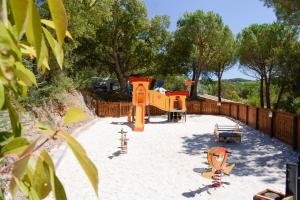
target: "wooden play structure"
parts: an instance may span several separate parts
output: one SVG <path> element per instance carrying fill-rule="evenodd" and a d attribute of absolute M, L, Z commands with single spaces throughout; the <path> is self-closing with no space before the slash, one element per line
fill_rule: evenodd
<path fill-rule="evenodd" d="M 215 136 L 217 141 L 220 142 L 227 142 L 225 143 L 231 142 L 240 143 L 241 141 L 241 132 L 238 124 L 234 125 L 236 126 L 225 125 L 221 125 L 217 124 L 215 125 L 214 134 Z"/>
<path fill-rule="evenodd" d="M 286 190 L 284 195 L 283 193 L 270 189 L 266 189 L 254 195 L 253 200 L 296 200 L 300 199 L 300 156 L 298 159 L 298 164 L 292 164 L 290 163 L 286 164 Z"/>
<path fill-rule="evenodd" d="M 128 119 L 134 122 L 134 131 L 143 131 L 144 129 L 145 118 L 146 110 L 149 106 L 153 106 L 167 112 L 168 114 L 168 120 L 171 121 L 171 120 L 175 121 L 182 118 L 186 119 L 186 98 L 189 92 L 188 91 L 178 92 L 179 91 L 171 92 L 168 91 L 164 93 L 157 91 L 149 89 L 155 80 L 151 78 L 139 77 L 130 77 L 129 80 L 132 85 L 132 110 L 129 111 Z M 150 109 L 148 109 L 148 116 L 149 114 L 148 120 L 150 116 Z"/>
<path fill-rule="evenodd" d="M 212 186 L 216 188 L 221 186 L 222 184 L 222 179 L 223 173 L 229 175 L 232 170 L 235 166 L 235 164 L 231 164 L 227 166 L 226 164 L 228 157 L 229 153 L 226 148 L 222 147 L 212 147 L 207 153 L 207 159 L 209 164 L 211 168 L 211 171 L 201 173 L 203 174 L 200 174 L 204 177 L 208 179 L 212 179 Z"/>

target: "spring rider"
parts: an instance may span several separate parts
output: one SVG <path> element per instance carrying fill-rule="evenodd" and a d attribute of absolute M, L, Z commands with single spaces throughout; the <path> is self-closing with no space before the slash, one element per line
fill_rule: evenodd
<path fill-rule="evenodd" d="M 228 152 L 226 148 L 222 147 L 213 147 L 207 152 L 207 156 L 208 162 L 211 168 L 211 171 L 207 172 L 203 172 L 201 175 L 204 177 L 208 179 L 212 179 L 212 186 L 215 188 L 217 188 L 221 186 L 222 184 L 222 179 L 223 173 L 229 175 L 231 171 L 235 166 L 235 164 L 226 165 L 227 160 L 230 153 L 231 152 Z"/>

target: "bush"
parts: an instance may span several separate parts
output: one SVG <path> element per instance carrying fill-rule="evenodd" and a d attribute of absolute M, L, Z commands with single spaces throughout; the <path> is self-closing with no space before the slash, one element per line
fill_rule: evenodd
<path fill-rule="evenodd" d="M 65 98 L 63 94 L 66 92 L 73 92 L 75 89 L 74 84 L 72 79 L 68 77 L 62 72 L 58 73 L 56 73 L 56 75 L 47 80 L 46 81 L 44 77 L 38 81 L 38 86 L 34 87 L 32 87 L 28 90 L 28 94 L 26 98 L 22 98 L 22 103 L 27 107 L 29 107 L 40 106 L 46 102 L 51 101 L 49 100 L 54 99 L 58 100 L 58 102 L 63 104 L 65 102 Z"/>

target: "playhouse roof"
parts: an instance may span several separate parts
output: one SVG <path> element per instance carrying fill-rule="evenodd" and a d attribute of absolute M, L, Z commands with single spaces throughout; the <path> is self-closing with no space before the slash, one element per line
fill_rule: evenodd
<path fill-rule="evenodd" d="M 151 83 L 154 79 L 153 78 L 139 77 L 129 77 L 129 79 L 127 79 L 131 82 L 147 82 Z"/>

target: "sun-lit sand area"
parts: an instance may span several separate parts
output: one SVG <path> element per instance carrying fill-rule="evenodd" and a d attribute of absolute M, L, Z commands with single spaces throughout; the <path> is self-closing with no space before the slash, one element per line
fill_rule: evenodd
<path fill-rule="evenodd" d="M 213 132 L 215 123 L 233 126 L 236 122 L 226 117 L 205 115 L 187 115 L 187 122 L 171 123 L 166 122 L 166 117 L 152 117 L 149 123 L 145 124 L 145 132 L 133 132 L 126 122 L 128 118 L 100 118 L 81 130 L 77 138 L 99 170 L 99 199 L 108 200 L 178 200 L 182 199 L 241 200 L 250 200 L 256 192 L 269 188 L 285 192 L 285 163 L 297 161 L 297 154 L 289 147 L 276 139 L 272 139 L 265 135 L 242 124 L 242 140 L 241 144 L 216 144 Z M 58 163 L 57 173 L 65 188 L 69 200 L 96 200 L 97 198 L 88 179 L 71 152 L 67 149 Z M 207 157 L 204 151 L 216 146 L 223 146 L 233 153 L 229 157 L 229 163 L 236 163 L 236 167 L 232 171 L 231 176 L 224 176 L 222 187 L 217 189 L 211 188 L 211 180 L 202 177 L 201 173 L 208 168 Z M 120 154 L 120 133 L 118 133 L 122 128 L 127 131 L 128 143 L 128 154 Z M 61 152 L 54 152 L 55 157 L 60 157 Z"/>

